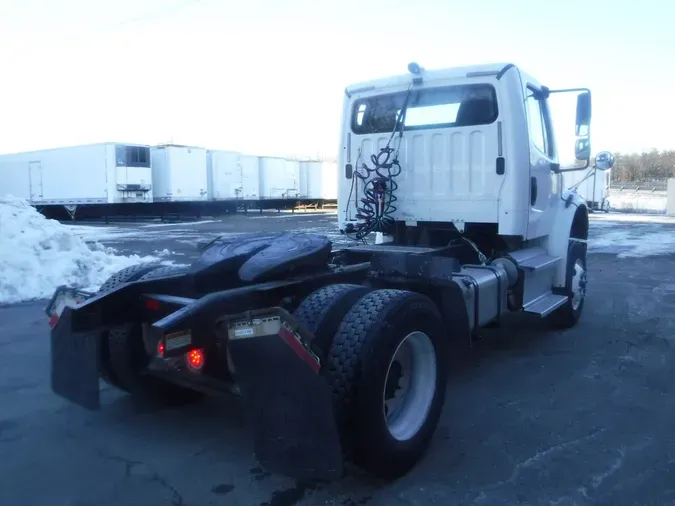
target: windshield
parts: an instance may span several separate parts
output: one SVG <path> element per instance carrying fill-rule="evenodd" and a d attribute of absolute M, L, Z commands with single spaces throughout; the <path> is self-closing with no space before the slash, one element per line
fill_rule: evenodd
<path fill-rule="evenodd" d="M 473 85 L 465 85 L 429 88 L 411 91 L 404 123 L 406 130 L 473 126 L 489 124 L 495 121 L 498 115 L 497 99 L 494 87 L 487 84 L 477 84 Z M 357 134 L 387 133 L 394 129 L 395 122 L 404 104 L 407 92 L 402 92 L 375 96 L 355 101 L 352 116 L 352 131 Z"/>

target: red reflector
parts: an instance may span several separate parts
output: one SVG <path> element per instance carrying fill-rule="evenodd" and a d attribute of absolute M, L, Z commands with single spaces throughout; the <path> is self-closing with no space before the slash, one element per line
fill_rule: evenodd
<path fill-rule="evenodd" d="M 202 349 L 193 349 L 186 354 L 186 358 L 189 366 L 193 369 L 198 370 L 202 368 L 204 364 L 204 355 Z"/>
<path fill-rule="evenodd" d="M 160 306 L 160 305 L 159 301 L 151 299 L 147 299 L 145 304 L 147 309 L 155 310 L 159 310 Z"/>
<path fill-rule="evenodd" d="M 59 317 L 55 314 L 54 314 L 50 317 L 49 321 L 49 325 L 51 329 L 52 328 L 58 323 Z"/>
<path fill-rule="evenodd" d="M 161 357 L 165 356 L 164 355 L 165 350 L 165 346 L 164 342 L 160 340 L 157 345 L 157 354 Z"/>

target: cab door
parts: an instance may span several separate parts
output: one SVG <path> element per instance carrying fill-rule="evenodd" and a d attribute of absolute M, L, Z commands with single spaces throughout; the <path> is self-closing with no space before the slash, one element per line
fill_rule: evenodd
<path fill-rule="evenodd" d="M 560 176 L 552 171 L 553 167 L 557 161 L 557 157 L 550 113 L 546 96 L 535 84 L 526 82 L 524 91 L 528 119 L 530 158 L 530 176 L 528 188 L 526 192 L 529 199 L 529 216 L 527 232 L 527 239 L 532 239 L 546 235 L 551 228 L 555 213 L 556 199 L 560 198 Z"/>

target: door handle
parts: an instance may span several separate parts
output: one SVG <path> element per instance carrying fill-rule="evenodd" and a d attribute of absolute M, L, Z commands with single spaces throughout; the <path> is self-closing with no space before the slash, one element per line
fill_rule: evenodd
<path fill-rule="evenodd" d="M 537 192 L 538 188 L 537 183 L 537 178 L 533 176 L 531 178 L 530 191 L 531 205 L 533 208 L 535 204 L 537 199 Z"/>

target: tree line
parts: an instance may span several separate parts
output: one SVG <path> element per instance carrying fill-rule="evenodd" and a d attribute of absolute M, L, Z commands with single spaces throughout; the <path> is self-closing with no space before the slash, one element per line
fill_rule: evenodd
<path fill-rule="evenodd" d="M 611 177 L 612 182 L 664 182 L 670 178 L 675 177 L 675 150 L 666 150 L 660 151 L 656 149 L 640 153 L 615 153 L 615 164 L 612 170 Z"/>

